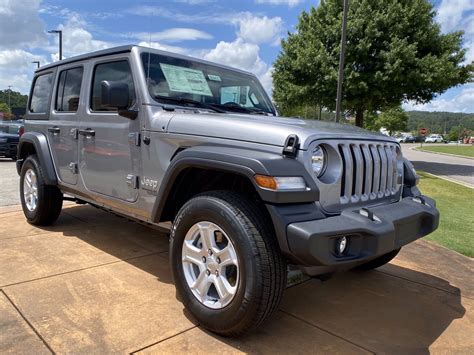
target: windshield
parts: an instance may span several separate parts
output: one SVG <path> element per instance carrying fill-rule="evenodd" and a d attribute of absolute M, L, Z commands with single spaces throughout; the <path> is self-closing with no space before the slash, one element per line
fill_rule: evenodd
<path fill-rule="evenodd" d="M 206 64 L 186 59 L 177 58 L 145 52 L 141 56 L 145 75 L 149 77 L 148 82 L 148 89 L 151 96 L 157 101 L 168 104 L 186 105 L 193 104 L 198 107 L 213 108 L 218 112 L 224 111 L 246 113 L 275 114 L 273 106 L 261 85 L 256 78 L 251 75 Z"/>

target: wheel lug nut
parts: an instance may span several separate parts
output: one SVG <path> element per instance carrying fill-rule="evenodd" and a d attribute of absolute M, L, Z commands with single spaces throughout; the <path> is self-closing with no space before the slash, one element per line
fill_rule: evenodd
<path fill-rule="evenodd" d="M 213 254 L 212 250 L 210 249 L 209 248 L 208 253 L 209 256 Z"/>
<path fill-rule="evenodd" d="M 216 269 L 215 274 L 217 276 L 219 276 L 219 273 Z"/>
<path fill-rule="evenodd" d="M 206 263 L 206 257 L 203 256 L 202 258 L 202 262 L 205 263 Z"/>
<path fill-rule="evenodd" d="M 221 263 L 221 259 L 219 257 L 216 259 L 217 263 L 221 264 L 219 263 Z"/>
<path fill-rule="evenodd" d="M 210 274 L 210 270 L 206 270 L 206 275 L 209 276 Z"/>

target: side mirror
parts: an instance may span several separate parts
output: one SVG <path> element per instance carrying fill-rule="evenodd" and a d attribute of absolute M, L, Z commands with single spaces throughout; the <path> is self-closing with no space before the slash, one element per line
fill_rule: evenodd
<path fill-rule="evenodd" d="M 129 87 L 127 83 L 120 82 L 116 81 L 101 81 L 101 100 L 102 106 L 107 107 L 113 108 L 117 109 L 119 115 L 130 119 L 135 119 L 138 115 L 138 110 L 129 109 Z"/>
<path fill-rule="evenodd" d="M 116 81 L 101 81 L 101 102 L 102 106 L 113 108 L 120 110 L 127 109 L 129 105 L 129 88 L 127 83 L 120 82 Z"/>

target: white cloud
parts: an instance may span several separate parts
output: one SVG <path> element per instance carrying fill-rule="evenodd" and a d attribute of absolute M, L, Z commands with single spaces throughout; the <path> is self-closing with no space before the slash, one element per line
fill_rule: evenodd
<path fill-rule="evenodd" d="M 191 5 L 196 5 L 212 3 L 216 1 L 217 0 L 175 0 L 175 2 L 180 3 L 185 3 Z"/>
<path fill-rule="evenodd" d="M 260 58 L 259 53 L 260 49 L 257 44 L 249 43 L 240 38 L 239 38 L 232 42 L 228 42 L 222 41 L 217 44 L 215 48 L 202 55 L 203 58 L 210 61 L 219 63 L 250 72 L 256 75 L 262 82 L 266 90 L 270 93 L 272 85 L 271 80 L 271 68 Z"/>
<path fill-rule="evenodd" d="M 438 8 L 438 13 L 437 17 L 442 26 L 442 31 L 447 32 L 457 29 L 463 18 L 463 14 L 468 12 L 474 10 L 474 0 L 442 0 Z"/>
<path fill-rule="evenodd" d="M 68 57 L 90 52 L 112 47 L 116 45 L 116 44 L 104 41 L 94 39 L 92 34 L 86 29 L 87 23 L 76 13 L 70 13 L 66 23 L 58 26 L 58 29 L 63 31 L 63 56 Z M 54 53 L 52 56 L 53 61 L 58 59 L 58 53 Z M 55 44 L 58 40 L 56 35 Z M 55 50 L 57 50 L 57 43 L 55 46 Z"/>
<path fill-rule="evenodd" d="M 283 26 L 283 20 L 279 17 L 268 18 L 267 16 L 260 17 L 252 15 L 251 13 L 246 13 L 239 17 L 238 21 L 239 28 L 237 36 L 251 43 L 278 43 L 279 41 Z"/>
<path fill-rule="evenodd" d="M 293 7 L 305 1 L 303 0 L 255 0 L 255 3 L 260 4 L 282 5 L 286 5 L 290 7 Z"/>
<path fill-rule="evenodd" d="M 440 97 L 426 104 L 421 104 L 407 103 L 403 105 L 405 110 L 435 111 L 446 112 L 459 112 L 470 113 L 474 112 L 474 84 L 468 84 L 462 88 L 460 93 L 456 97 L 449 99 L 444 98 Z"/>
<path fill-rule="evenodd" d="M 451 31 L 464 30 L 464 47 L 468 49 L 466 56 L 465 64 L 474 61 L 474 0 L 442 0 L 437 10 L 437 19 L 441 26 L 442 31 L 446 33 Z"/>
<path fill-rule="evenodd" d="M 46 58 L 42 56 L 33 54 L 24 50 L 19 49 L 7 50 L 0 50 L 0 88 L 5 88 L 10 85 L 12 86 L 12 90 L 19 91 L 23 93 L 27 93 L 30 87 L 32 74 L 36 68 L 36 64 L 30 63 L 33 61 L 39 61 L 42 65 L 46 63 Z"/>
<path fill-rule="evenodd" d="M 147 32 L 131 33 L 126 36 L 129 37 L 136 38 L 148 42 L 151 34 L 152 41 L 162 41 L 171 43 L 189 40 L 197 40 L 202 39 L 206 40 L 214 37 L 208 33 L 196 29 L 190 28 L 172 28 L 159 32 L 145 33 Z"/>
<path fill-rule="evenodd" d="M 40 0 L 0 0 L 0 48 L 17 48 L 22 45 L 29 47 L 37 46 L 47 42 L 43 23 L 38 16 L 38 12 Z"/>

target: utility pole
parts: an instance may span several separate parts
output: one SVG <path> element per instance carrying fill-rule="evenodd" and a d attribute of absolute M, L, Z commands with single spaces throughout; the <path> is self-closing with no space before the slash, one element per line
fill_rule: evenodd
<path fill-rule="evenodd" d="M 11 90 L 12 86 L 10 84 L 8 87 L 9 92 L 8 90 L 8 105 L 11 111 Z"/>
<path fill-rule="evenodd" d="M 348 0 L 344 0 L 343 7 L 343 15 L 342 26 L 341 43 L 340 54 L 339 69 L 337 89 L 336 108 L 335 122 L 339 122 L 340 118 L 341 105 L 342 95 L 342 87 L 344 76 L 344 67 L 346 44 L 346 37 L 347 19 L 348 9 L 349 7 Z"/>
<path fill-rule="evenodd" d="M 62 30 L 51 30 L 47 32 L 51 34 L 58 34 L 59 36 L 59 60 L 62 60 Z"/>
<path fill-rule="evenodd" d="M 41 67 L 40 66 L 40 61 L 33 61 L 30 63 L 37 64 L 37 68 Z"/>

